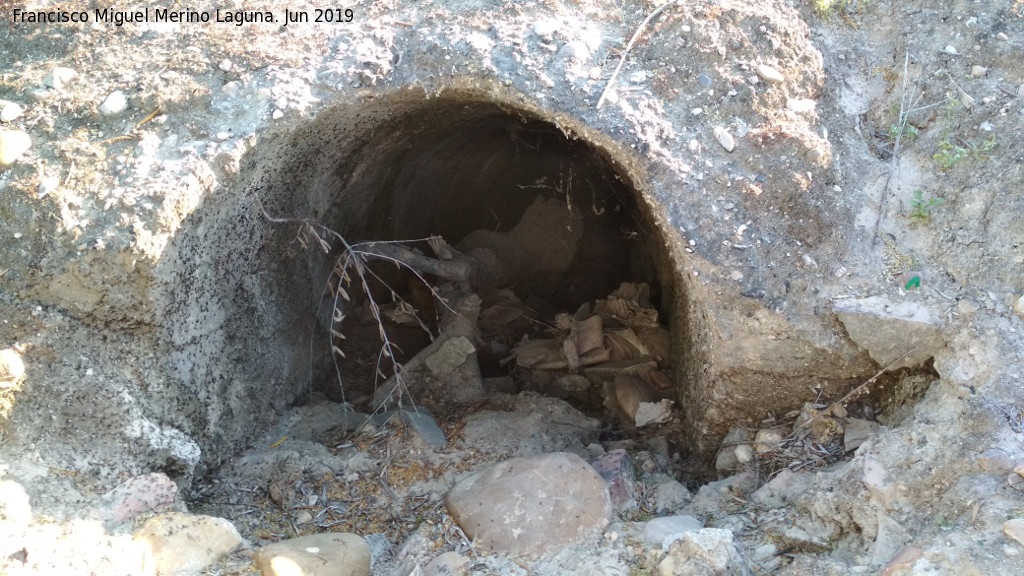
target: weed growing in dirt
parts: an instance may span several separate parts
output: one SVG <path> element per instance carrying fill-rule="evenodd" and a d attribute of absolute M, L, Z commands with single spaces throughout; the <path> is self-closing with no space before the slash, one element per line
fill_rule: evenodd
<path fill-rule="evenodd" d="M 901 138 L 901 141 L 908 142 L 915 140 L 918 135 L 918 130 L 914 127 L 910 125 L 906 125 L 902 126 L 902 131 L 899 124 L 893 124 L 888 131 L 888 139 L 893 142 L 895 142 L 897 138 Z"/>
<path fill-rule="evenodd" d="M 916 189 L 910 202 L 911 211 L 909 218 L 913 224 L 927 224 L 930 219 L 932 209 L 945 202 L 942 198 L 932 198 L 924 199 L 922 190 Z"/>
<path fill-rule="evenodd" d="M 998 145 L 994 136 L 980 142 L 953 137 L 953 126 L 954 120 L 962 104 L 958 99 L 950 98 L 942 109 L 942 113 L 945 118 L 945 125 L 941 134 L 937 152 L 932 156 L 937 168 L 941 172 L 946 172 L 952 170 L 963 160 L 969 158 L 977 160 L 983 160 L 989 158 L 989 153 Z"/>

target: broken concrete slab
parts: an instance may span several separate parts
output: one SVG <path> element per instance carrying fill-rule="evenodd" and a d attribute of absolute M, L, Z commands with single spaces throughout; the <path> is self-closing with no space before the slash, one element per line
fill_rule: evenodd
<path fill-rule="evenodd" d="M 919 365 L 936 354 L 945 343 L 941 333 L 941 323 L 931 311 L 921 304 L 913 302 L 893 302 L 885 298 L 875 297 L 842 300 L 833 304 L 833 310 L 839 318 L 851 339 L 868 353 L 879 366 L 895 369 Z"/>

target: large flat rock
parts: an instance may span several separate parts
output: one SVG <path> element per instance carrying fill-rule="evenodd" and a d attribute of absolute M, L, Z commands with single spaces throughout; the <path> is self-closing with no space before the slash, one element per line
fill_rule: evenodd
<path fill-rule="evenodd" d="M 499 553 L 541 555 L 597 535 L 610 522 L 611 504 L 605 483 L 596 471 L 580 457 L 570 453 L 561 452 L 508 460 L 472 474 L 455 485 L 446 497 L 447 508 L 461 528 L 483 549 Z"/>
<path fill-rule="evenodd" d="M 846 329 L 849 336 L 856 344 L 868 352 L 872 359 L 881 366 L 895 369 L 921 364 L 936 353 L 944 344 L 939 320 L 924 306 L 911 302 L 894 302 L 882 297 L 870 297 L 861 299 L 842 300 L 835 303 L 833 309 Z"/>

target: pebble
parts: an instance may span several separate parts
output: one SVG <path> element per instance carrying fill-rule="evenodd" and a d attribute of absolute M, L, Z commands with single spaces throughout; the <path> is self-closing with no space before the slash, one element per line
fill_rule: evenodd
<path fill-rule="evenodd" d="M 997 38 L 1004 41 L 1009 39 L 1008 35 L 1002 32 L 997 33 Z"/>
<path fill-rule="evenodd" d="M 429 562 L 423 569 L 423 576 L 449 576 L 466 574 L 470 574 L 470 563 L 469 559 L 453 551 L 449 551 L 441 554 Z"/>
<path fill-rule="evenodd" d="M 589 69 L 588 75 L 591 80 L 600 80 L 603 72 L 602 68 L 598 66 L 594 66 Z"/>
<path fill-rule="evenodd" d="M 12 102 L 4 102 L 2 106 L 0 106 L 0 121 L 5 122 L 11 122 L 20 117 L 24 110 L 19 104 Z"/>
<path fill-rule="evenodd" d="M 882 572 L 883 576 L 890 576 L 910 569 L 923 555 L 923 550 L 918 547 L 906 547 L 895 556 L 886 566 Z"/>
<path fill-rule="evenodd" d="M 260 549 L 253 554 L 254 563 L 264 576 L 283 576 L 299 574 L 306 576 L 367 576 L 370 570 L 371 554 L 369 547 L 362 537 L 349 533 L 324 533 L 299 537 L 274 543 Z"/>
<path fill-rule="evenodd" d="M 654 493 L 654 505 L 656 513 L 674 512 L 692 499 L 692 495 L 684 485 L 676 480 L 672 479 L 657 486 Z"/>
<path fill-rule="evenodd" d="M 118 114 L 126 109 L 128 101 L 124 91 L 117 90 L 109 94 L 99 107 L 99 112 L 105 116 L 112 116 Z"/>
<path fill-rule="evenodd" d="M 762 64 L 761 64 L 756 67 L 755 71 L 760 78 L 766 81 L 774 83 L 782 83 L 785 79 L 784 75 L 778 70 L 772 67 Z"/>
<path fill-rule="evenodd" d="M 806 113 L 814 111 L 816 105 L 816 101 L 812 99 L 789 98 L 786 102 L 786 108 L 797 113 Z"/>
<path fill-rule="evenodd" d="M 971 69 L 971 73 L 975 78 L 979 78 L 984 76 L 987 74 L 988 68 L 978 65 L 974 65 Z"/>
<path fill-rule="evenodd" d="M 643 540 L 645 545 L 650 549 L 658 549 L 667 550 L 671 544 L 683 538 L 686 533 L 700 531 L 703 527 L 703 523 L 693 516 L 681 515 L 677 516 L 669 516 L 652 519 L 644 526 Z"/>
<path fill-rule="evenodd" d="M 992 448 L 980 454 L 976 458 L 978 464 L 984 472 L 1002 475 L 1006 474 L 1012 471 L 1014 467 L 1014 462 L 1008 453 L 1001 449 L 997 448 Z"/>
<path fill-rule="evenodd" d="M 222 142 L 228 140 L 231 136 L 229 132 L 223 131 L 216 133 L 216 138 L 217 140 Z"/>
<path fill-rule="evenodd" d="M 519 554 L 543 554 L 597 535 L 609 524 L 611 513 L 611 503 L 604 480 L 586 461 L 572 453 L 557 452 L 535 456 L 510 459 L 471 474 L 456 484 L 446 495 L 446 507 L 456 522 L 481 548 L 496 553 Z"/>
<path fill-rule="evenodd" d="M 629 78 L 630 82 L 636 84 L 645 82 L 647 79 L 647 73 L 644 71 L 638 71 L 631 74 Z"/>
<path fill-rule="evenodd" d="M 225 95 L 232 98 L 237 96 L 240 90 L 238 81 L 231 81 L 224 84 L 221 88 L 221 92 Z"/>
<path fill-rule="evenodd" d="M 12 164 L 31 147 L 32 142 L 30 136 L 25 132 L 18 130 L 0 130 L 0 169 L 6 168 Z"/>
<path fill-rule="evenodd" d="M 707 75 L 703 73 L 699 73 L 697 77 L 699 85 L 703 87 L 710 87 L 712 83 L 712 79 Z"/>
<path fill-rule="evenodd" d="M 952 45 L 948 45 L 944 47 L 942 51 L 947 54 L 954 55 L 958 54 L 958 52 L 955 47 L 952 46 Z"/>
<path fill-rule="evenodd" d="M 229 72 L 233 67 L 233 63 L 228 59 L 223 59 L 218 65 L 219 69 L 225 72 Z"/>
<path fill-rule="evenodd" d="M 57 90 L 61 90 L 65 84 L 78 75 L 77 72 L 71 68 L 59 67 L 54 69 L 45 76 L 43 80 L 43 85 Z"/>
<path fill-rule="evenodd" d="M 735 141 L 732 135 L 728 131 L 727 129 L 720 127 L 716 127 L 714 130 L 714 136 L 721 146 L 728 152 L 732 152 L 735 147 Z"/>
<path fill-rule="evenodd" d="M 278 120 L 284 116 L 284 112 L 283 111 L 279 109 L 275 109 L 272 113 L 272 117 L 274 120 Z"/>
<path fill-rule="evenodd" d="M 0 350 L 0 389 L 15 387 L 21 380 L 24 376 L 25 372 L 24 364 L 19 353 L 11 348 Z"/>
<path fill-rule="evenodd" d="M 1015 519 L 1011 519 L 1003 524 L 1003 531 L 1007 538 L 1023 546 L 1024 546 L 1024 519 L 1019 518 Z"/>
<path fill-rule="evenodd" d="M 143 546 L 146 556 L 145 565 L 154 567 L 159 574 L 198 573 L 228 554 L 242 547 L 244 543 L 236 528 L 226 519 L 208 516 L 184 514 L 175 512 L 157 516 L 148 520 L 144 526 L 133 535 L 133 541 Z"/>
<path fill-rule="evenodd" d="M 544 19 L 538 21 L 534 26 L 533 30 L 536 35 L 544 39 L 550 40 L 558 29 L 559 25 L 557 21 L 549 19 Z"/>
<path fill-rule="evenodd" d="M 53 176 L 52 176 L 42 178 L 37 188 L 37 198 L 44 198 L 57 189 L 60 184 L 60 178 Z"/>
<path fill-rule="evenodd" d="M 844 428 L 844 449 L 848 452 L 855 450 L 867 440 L 882 428 L 879 424 L 870 420 L 854 418 L 846 418 Z"/>

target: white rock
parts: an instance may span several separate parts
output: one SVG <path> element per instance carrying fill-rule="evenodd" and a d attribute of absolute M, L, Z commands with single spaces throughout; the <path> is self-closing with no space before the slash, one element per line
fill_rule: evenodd
<path fill-rule="evenodd" d="M 59 67 L 54 69 L 44 77 L 43 82 L 44 86 L 50 87 L 58 90 L 62 89 L 64 85 L 72 79 L 77 76 L 77 72 L 71 68 Z"/>
<path fill-rule="evenodd" d="M 735 141 L 732 135 L 728 131 L 727 129 L 720 127 L 716 127 L 714 130 L 714 136 L 721 146 L 728 152 L 732 152 L 735 147 Z"/>
<path fill-rule="evenodd" d="M 229 59 L 225 59 L 220 62 L 218 66 L 220 70 L 226 72 L 230 71 L 233 67 L 232 63 Z"/>
<path fill-rule="evenodd" d="M 955 47 L 952 46 L 952 45 L 948 45 L 944 47 L 942 51 L 947 54 L 954 55 L 958 54 L 958 52 Z"/>
<path fill-rule="evenodd" d="M 109 94 L 104 101 L 99 107 L 99 112 L 105 116 L 111 116 L 121 113 L 127 106 L 127 97 L 123 91 L 118 90 Z"/>
<path fill-rule="evenodd" d="M 15 387 L 25 374 L 25 367 L 20 355 L 16 350 L 8 348 L 0 351 L 0 389 Z"/>
<path fill-rule="evenodd" d="M 279 109 L 275 109 L 272 113 L 272 117 L 274 120 L 278 120 L 284 116 L 284 112 L 283 111 Z"/>
<path fill-rule="evenodd" d="M 133 536 L 133 540 L 143 546 L 146 551 L 146 566 L 155 566 L 158 574 L 198 573 L 225 555 L 243 546 L 243 541 L 236 529 L 230 522 L 222 518 L 175 513 L 170 513 L 157 516 L 151 519 Z"/>
<path fill-rule="evenodd" d="M 545 39 L 551 39 L 560 26 L 557 21 L 549 19 L 543 19 L 535 23 L 533 31 L 538 36 Z"/>
<path fill-rule="evenodd" d="M 221 87 L 221 93 L 229 97 L 236 97 L 239 92 L 239 86 L 238 82 L 234 81 L 230 81 Z"/>
<path fill-rule="evenodd" d="M 42 178 L 37 188 L 37 198 L 44 198 L 56 189 L 60 183 L 60 178 L 53 176 L 52 176 Z"/>
<path fill-rule="evenodd" d="M 603 72 L 602 68 L 598 66 L 593 66 L 595 67 L 590 68 L 588 73 L 590 80 L 600 80 Z M 1024 88 L 1024 85 L 1021 86 Z"/>
<path fill-rule="evenodd" d="M 782 83 L 785 79 L 784 75 L 778 70 L 772 67 L 762 64 L 761 64 L 756 67 L 756 72 L 758 76 L 766 81 L 774 83 Z"/>
<path fill-rule="evenodd" d="M 631 74 L 629 78 L 629 82 L 636 84 L 646 82 L 647 78 L 646 72 L 641 70 L 642 71 L 637 71 Z"/>
<path fill-rule="evenodd" d="M 643 537 L 644 543 L 649 549 L 662 549 L 667 550 L 671 544 L 683 538 L 686 533 L 700 531 L 704 525 L 697 519 L 691 516 L 681 515 L 663 517 L 652 519 L 645 525 Z"/>
<path fill-rule="evenodd" d="M 1014 310 L 1019 316 L 1024 317 L 1024 295 L 1023 295 L 1015 301 L 1013 308 Z M 1022 85 L 1022 89 L 1024 89 L 1024 85 Z"/>
<path fill-rule="evenodd" d="M 971 70 L 971 74 L 976 78 L 979 78 L 985 76 L 988 70 L 988 68 L 978 65 L 974 65 Z"/>
<path fill-rule="evenodd" d="M 786 108 L 797 113 L 805 113 L 814 111 L 816 104 L 816 100 L 810 99 L 791 98 L 786 100 Z"/>
<path fill-rule="evenodd" d="M 674 403 L 673 401 L 665 399 L 658 402 L 641 402 L 638 406 L 637 410 L 634 416 L 636 426 L 640 427 L 656 423 L 662 423 L 668 421 L 671 416 L 671 409 Z"/>
<path fill-rule="evenodd" d="M 216 134 L 216 139 L 219 141 L 223 141 L 221 142 L 228 140 L 230 137 L 230 133 L 225 131 L 221 131 Z"/>
<path fill-rule="evenodd" d="M 6 168 L 12 164 L 31 147 L 32 142 L 30 136 L 25 132 L 18 130 L 0 130 L 0 169 Z"/>
<path fill-rule="evenodd" d="M 0 121 L 5 122 L 11 122 L 21 116 L 23 109 L 19 104 L 12 102 L 5 102 L 0 109 Z"/>

